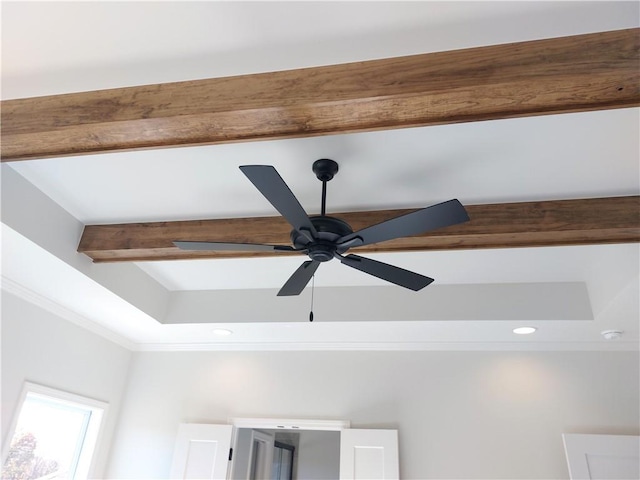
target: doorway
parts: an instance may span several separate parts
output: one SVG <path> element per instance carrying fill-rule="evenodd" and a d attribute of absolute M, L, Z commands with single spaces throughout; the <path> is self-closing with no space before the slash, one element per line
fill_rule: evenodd
<path fill-rule="evenodd" d="M 259 471 L 260 462 L 254 463 L 252 451 L 243 461 L 236 461 L 239 456 L 233 452 L 243 452 L 238 446 L 239 429 L 250 429 L 250 446 L 256 440 L 261 444 L 256 448 L 266 447 L 258 456 L 263 460 L 273 458 L 273 449 L 268 454 L 266 449 L 275 447 L 275 432 L 312 430 L 311 437 L 300 435 L 298 439 L 298 458 L 292 469 L 298 480 L 316 480 L 330 478 L 345 480 L 391 480 L 399 478 L 397 430 L 379 429 L 351 429 L 347 421 L 247 419 L 231 419 L 231 424 L 180 424 L 176 441 L 171 469 L 171 478 L 223 480 L 246 480 L 251 474 L 252 464 L 255 477 L 271 478 L 266 467 Z M 303 474 L 301 469 L 304 446 L 310 438 L 317 438 L 318 431 L 333 433 L 338 441 L 333 443 L 338 452 L 339 464 L 336 474 L 318 473 L 317 469 Z M 334 464 L 318 457 L 316 448 L 312 465 L 326 466 Z M 273 445 L 268 437 L 273 433 Z M 244 474 L 239 473 L 244 468 Z"/>
<path fill-rule="evenodd" d="M 331 478 L 339 478 L 340 458 L 340 431 L 259 429 L 247 428 L 238 428 L 236 434 L 231 476 L 231 480 L 315 480 Z"/>

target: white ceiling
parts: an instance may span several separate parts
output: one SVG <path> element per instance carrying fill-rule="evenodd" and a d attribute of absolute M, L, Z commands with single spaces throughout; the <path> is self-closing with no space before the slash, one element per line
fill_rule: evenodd
<path fill-rule="evenodd" d="M 309 291 L 297 299 L 277 299 L 274 294 L 303 259 L 294 258 L 181 261 L 94 265 L 75 251 L 82 224 L 271 215 L 277 214 L 237 168 L 244 164 L 273 164 L 310 214 L 319 212 L 320 184 L 310 170 L 314 159 L 331 157 L 340 163 L 340 172 L 328 187 L 328 212 L 420 207 L 457 197 L 465 204 L 633 195 L 640 193 L 639 109 L 617 110 L 300 139 L 109 154 L 20 162 L 3 166 L 3 278 L 5 288 L 132 348 L 478 348 L 638 348 L 638 245 L 627 245 L 383 254 L 370 256 L 434 277 L 437 283 L 422 292 L 396 298 L 398 288 L 333 262 L 321 266 L 315 279 L 317 321 L 308 328 Z M 287 69 L 635 27 L 640 24 L 640 4 L 634 2 L 10 2 L 2 2 L 2 98 L 7 99 Z M 525 313 L 548 299 L 541 295 L 549 285 L 570 291 L 574 282 L 584 286 L 588 313 L 574 319 L 559 296 L 556 307 L 534 319 Z M 456 321 L 447 321 L 454 304 L 433 306 L 434 292 L 458 292 L 462 303 L 474 292 L 487 292 L 484 307 L 502 321 L 490 321 L 482 311 L 464 311 Z M 387 321 L 367 321 L 385 302 L 417 311 L 434 309 L 421 320 L 401 321 L 390 308 Z M 499 317 L 503 285 L 522 286 L 521 316 Z M 262 306 L 243 322 L 240 306 L 224 303 L 220 289 Z M 322 323 L 322 294 L 341 306 L 345 321 Z M 540 327 L 529 339 L 513 338 L 510 330 L 526 321 Z M 621 342 L 607 344 L 598 333 L 608 327 L 626 330 Z M 362 287 L 371 294 L 371 310 L 348 302 Z M 212 335 L 213 324 L 228 326 L 235 334 L 220 340 Z"/>

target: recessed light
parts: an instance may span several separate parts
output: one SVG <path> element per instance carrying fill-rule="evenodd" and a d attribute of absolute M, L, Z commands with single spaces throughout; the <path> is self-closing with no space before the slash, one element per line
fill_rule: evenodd
<path fill-rule="evenodd" d="M 601 332 L 601 334 L 605 339 L 610 340 L 614 340 L 618 339 L 622 336 L 623 332 L 624 331 L 618 330 L 605 330 Z"/>
<path fill-rule="evenodd" d="M 233 333 L 231 330 L 225 329 L 214 329 L 213 332 L 215 335 L 222 336 L 228 336 L 232 334 Z"/>
<path fill-rule="evenodd" d="M 514 329 L 513 328 L 513 333 L 521 335 L 532 334 L 538 329 L 534 327 L 519 327 Z"/>

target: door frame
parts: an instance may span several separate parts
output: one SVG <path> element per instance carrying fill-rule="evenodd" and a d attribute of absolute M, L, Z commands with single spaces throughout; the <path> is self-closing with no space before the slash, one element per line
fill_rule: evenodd
<path fill-rule="evenodd" d="M 254 429 L 251 432 L 251 442 L 249 451 L 249 455 L 250 462 L 247 473 L 247 480 L 251 478 L 254 468 L 256 468 L 261 475 L 255 474 L 260 478 L 265 478 L 265 473 L 270 472 L 273 459 L 273 450 L 275 442 L 275 435 Z M 262 444 L 264 449 L 263 453 L 264 457 L 264 462 L 261 464 L 256 464 L 256 451 L 255 453 L 256 443 Z"/>
<path fill-rule="evenodd" d="M 265 429 L 270 430 L 312 430 L 339 431 L 350 428 L 350 421 L 346 420 L 326 420 L 304 419 L 250 418 L 241 417 L 228 419 L 228 423 L 235 428 Z"/>
<path fill-rule="evenodd" d="M 220 427 L 226 427 L 227 431 L 222 440 L 237 452 L 240 428 L 252 430 L 315 430 L 338 431 L 342 441 L 342 436 L 346 431 L 357 435 L 357 432 L 368 432 L 373 435 L 360 439 L 361 446 L 354 444 L 344 444 L 341 440 L 340 449 L 340 478 L 347 479 L 361 478 L 364 471 L 360 467 L 365 467 L 367 472 L 372 471 L 367 463 L 370 459 L 361 456 L 359 461 L 357 455 L 352 455 L 353 459 L 350 465 L 344 465 L 343 457 L 346 453 L 343 447 L 348 448 L 382 449 L 384 457 L 381 462 L 378 458 L 375 464 L 386 465 L 396 465 L 391 471 L 386 468 L 381 476 L 376 474 L 377 477 L 395 480 L 399 478 L 399 464 L 397 442 L 397 430 L 351 429 L 349 421 L 333 420 L 279 419 L 251 418 L 232 418 L 226 425 L 212 424 L 181 424 L 180 428 L 194 429 L 213 426 Z M 182 459 L 176 452 L 182 448 L 180 435 L 178 435 L 174 452 L 172 471 L 184 464 L 189 465 L 189 458 Z M 237 466 L 238 454 L 234 453 L 227 459 L 224 478 L 228 479 L 233 477 Z M 394 432 L 395 438 L 395 448 L 389 448 L 388 435 L 383 438 L 376 435 L 382 432 Z M 216 435 L 206 436 L 199 441 L 220 442 L 220 435 Z M 221 469 L 215 477 L 222 479 Z"/>

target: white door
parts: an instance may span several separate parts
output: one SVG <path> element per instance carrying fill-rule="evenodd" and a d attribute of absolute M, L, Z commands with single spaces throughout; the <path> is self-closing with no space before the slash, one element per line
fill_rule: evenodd
<path fill-rule="evenodd" d="M 397 430 L 346 429 L 341 431 L 340 444 L 340 480 L 399 480 L 399 464 L 398 453 Z"/>
<path fill-rule="evenodd" d="M 601 435 L 563 434 L 563 439 L 571 480 L 611 480 L 636 479 L 640 478 L 640 437 L 629 435 Z"/>
<path fill-rule="evenodd" d="M 180 424 L 175 446 L 171 472 L 171 479 L 197 479 L 226 480 L 233 425 Z"/>
<path fill-rule="evenodd" d="M 249 472 L 248 480 L 270 480 L 272 471 L 274 451 L 275 436 L 269 433 L 253 430 L 252 435 Z"/>

